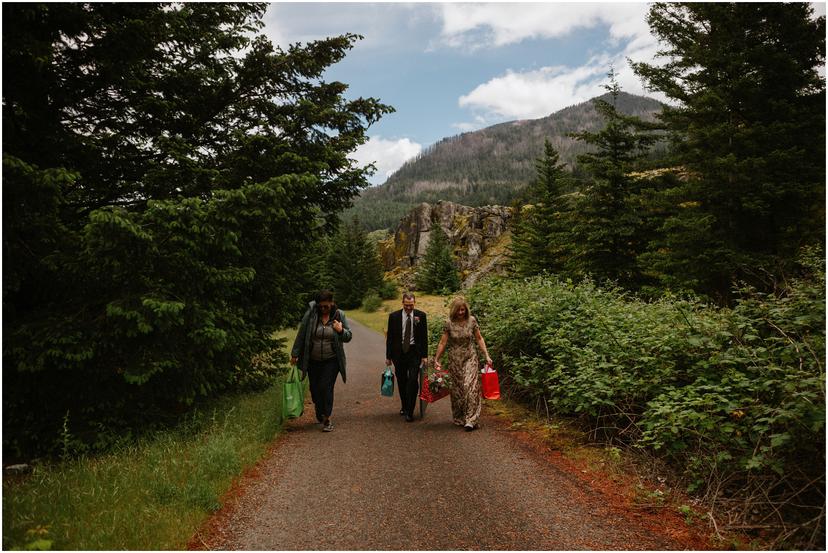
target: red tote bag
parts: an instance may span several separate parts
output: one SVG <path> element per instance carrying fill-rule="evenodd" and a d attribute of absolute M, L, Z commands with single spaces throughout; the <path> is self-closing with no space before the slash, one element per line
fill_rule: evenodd
<path fill-rule="evenodd" d="M 428 371 L 423 371 L 423 379 L 421 385 L 419 398 L 428 403 L 432 403 L 449 395 L 450 391 L 447 387 L 439 389 L 435 392 L 432 392 L 429 386 L 428 377 Z M 447 371 L 434 371 L 434 373 L 439 374 L 447 375 Z"/>
<path fill-rule="evenodd" d="M 488 365 L 482 369 L 481 376 L 482 394 L 485 399 L 494 400 L 500 399 L 500 392 L 497 372 L 489 365 Z"/>

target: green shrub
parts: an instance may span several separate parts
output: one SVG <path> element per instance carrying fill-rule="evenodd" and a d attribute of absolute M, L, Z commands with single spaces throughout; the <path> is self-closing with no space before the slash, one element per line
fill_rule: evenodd
<path fill-rule="evenodd" d="M 390 299 L 394 299 L 398 297 L 398 287 L 396 283 L 392 281 L 387 280 L 383 280 L 381 285 L 379 289 L 379 294 L 382 299 L 386 300 Z"/>
<path fill-rule="evenodd" d="M 491 353 L 503 374 L 504 384 L 524 397 L 545 399 L 558 414 L 582 417 L 604 439 L 645 447 L 673 462 L 687 476 L 691 488 L 728 480 L 733 485 L 759 477 L 773 494 L 775 484 L 798 482 L 800 489 L 824 484 L 825 436 L 825 400 L 824 383 L 825 335 L 824 268 L 818 255 L 803 260 L 812 275 L 793 282 L 777 295 L 761 294 L 751 289 L 740 290 L 741 299 L 734 309 L 715 309 L 692 299 L 666 298 L 649 303 L 632 298 L 618 289 L 600 289 L 589 281 L 578 284 L 540 277 L 520 281 L 498 280 L 485 282 L 468 291 L 470 302 L 479 319 Z"/>
<path fill-rule="evenodd" d="M 429 353 L 432 357 L 436 352 L 437 346 L 442 335 L 446 318 L 445 315 L 434 313 L 429 313 L 428 320 L 428 329 Z"/>
<path fill-rule="evenodd" d="M 376 290 L 370 290 L 363 300 L 362 305 L 362 310 L 366 312 L 371 313 L 377 311 L 382 305 L 382 299 Z"/>

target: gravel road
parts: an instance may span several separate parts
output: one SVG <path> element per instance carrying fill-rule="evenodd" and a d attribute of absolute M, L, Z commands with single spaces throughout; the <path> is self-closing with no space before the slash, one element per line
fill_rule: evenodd
<path fill-rule="evenodd" d="M 259 466 L 259 477 L 250 483 L 222 524 L 223 542 L 212 547 L 231 550 L 528 550 L 683 549 L 681 542 L 638 525 L 630 518 L 608 507 L 597 494 L 516 442 L 508 432 L 484 423 L 479 431 L 465 432 L 451 423 L 449 397 L 430 405 L 424 420 L 407 424 L 399 414 L 399 399 L 379 395 L 380 376 L 384 362 L 384 337 L 352 320 L 353 339 L 346 347 L 348 362 L 348 384 L 337 381 L 333 417 L 335 432 L 325 434 L 315 422 L 310 402 L 301 418 L 289 422 L 279 444 Z"/>

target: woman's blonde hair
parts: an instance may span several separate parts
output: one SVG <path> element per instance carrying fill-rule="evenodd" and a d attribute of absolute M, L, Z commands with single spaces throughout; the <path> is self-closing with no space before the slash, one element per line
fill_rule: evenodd
<path fill-rule="evenodd" d="M 465 319 L 468 320 L 471 316 L 470 310 L 467 301 L 462 297 L 457 297 L 452 300 L 449 310 L 451 320 L 457 320 L 457 316 L 458 312 L 461 307 L 465 307 Z"/>

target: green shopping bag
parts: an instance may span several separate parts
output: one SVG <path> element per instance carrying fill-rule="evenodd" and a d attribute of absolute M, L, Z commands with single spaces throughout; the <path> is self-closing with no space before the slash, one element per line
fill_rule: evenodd
<path fill-rule="evenodd" d="M 282 412 L 283 418 L 287 419 L 300 417 L 303 413 L 304 405 L 304 387 L 300 379 L 300 372 L 294 364 L 289 371 L 283 384 L 283 403 Z"/>

